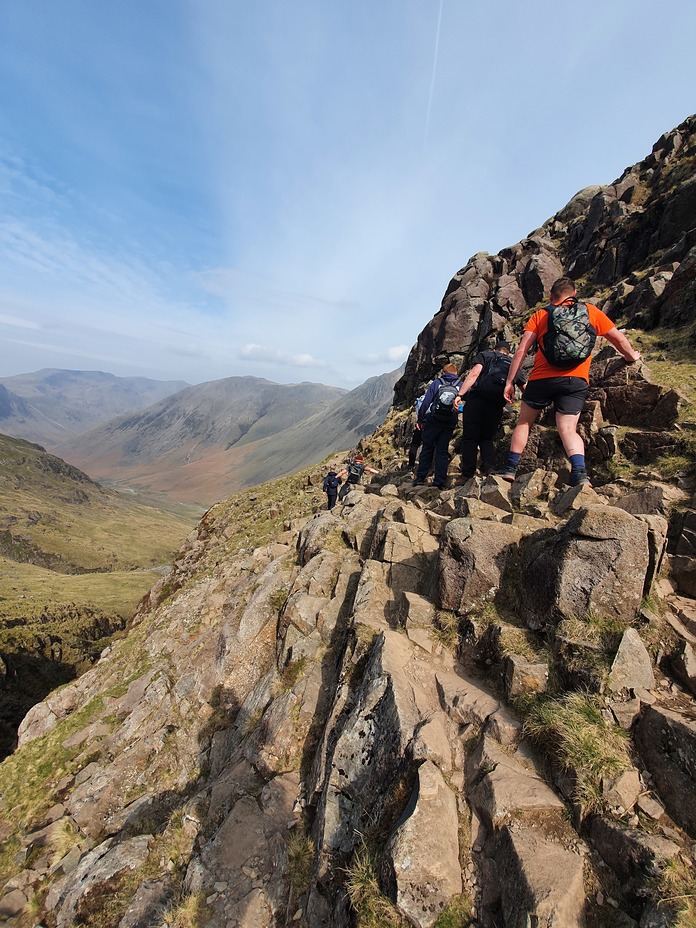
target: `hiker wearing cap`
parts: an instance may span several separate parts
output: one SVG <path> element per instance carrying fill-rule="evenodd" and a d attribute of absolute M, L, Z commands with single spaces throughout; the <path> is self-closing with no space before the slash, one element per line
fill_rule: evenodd
<path fill-rule="evenodd" d="M 481 457 L 481 472 L 490 473 L 495 468 L 495 449 L 493 440 L 500 425 L 505 405 L 504 390 L 511 363 L 509 342 L 501 340 L 495 346 L 494 350 L 484 350 L 474 357 L 473 364 L 459 390 L 459 396 L 463 402 L 462 410 L 461 479 L 465 481 L 475 476 L 479 449 Z M 515 381 L 518 386 L 524 386 L 524 380 L 519 374 Z"/>
<path fill-rule="evenodd" d="M 379 471 L 366 465 L 362 455 L 357 454 L 350 463 L 336 475 L 339 480 L 346 475 L 346 480 L 338 495 L 338 500 L 342 501 L 353 486 L 359 483 L 364 472 L 378 475 Z"/>
<path fill-rule="evenodd" d="M 577 432 L 578 420 L 589 390 L 589 373 L 592 349 L 597 336 L 602 336 L 616 349 L 628 364 L 640 360 L 641 356 L 607 316 L 594 305 L 578 301 L 574 281 L 568 277 L 561 277 L 551 286 L 549 306 L 531 315 L 512 361 L 506 382 L 505 397 L 508 402 L 513 398 L 515 378 L 528 351 L 536 345 L 538 349 L 522 402 L 519 417 L 512 436 L 507 462 L 499 475 L 510 482 L 514 481 L 518 464 L 528 441 L 530 429 L 542 410 L 553 403 L 555 412 L 555 424 L 571 466 L 570 486 L 578 486 L 589 482 L 585 466 L 584 442 Z"/>
<path fill-rule="evenodd" d="M 434 471 L 433 486 L 441 490 L 446 486 L 449 461 L 449 443 L 452 437 L 457 419 L 457 398 L 461 382 L 456 367 L 450 362 L 443 367 L 441 375 L 431 383 L 419 410 L 417 427 L 422 430 L 422 445 L 415 478 L 413 482 L 414 486 L 424 485 L 434 459 Z"/>

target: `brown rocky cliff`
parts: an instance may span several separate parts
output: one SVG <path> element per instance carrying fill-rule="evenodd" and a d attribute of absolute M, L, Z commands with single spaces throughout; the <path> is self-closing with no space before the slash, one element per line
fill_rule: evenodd
<path fill-rule="evenodd" d="M 651 154 L 607 187 L 590 187 L 578 193 L 565 207 L 525 239 L 495 255 L 479 253 L 451 280 L 438 312 L 424 328 L 408 358 L 404 375 L 395 388 L 395 407 L 408 407 L 447 360 L 466 368 L 476 352 L 499 336 L 516 342 L 531 310 L 543 304 L 553 280 L 565 273 L 574 277 L 583 296 L 600 301 L 613 318 L 621 318 L 634 325 L 681 324 L 692 321 L 696 312 L 694 278 L 696 230 L 696 115 L 656 141 Z"/>

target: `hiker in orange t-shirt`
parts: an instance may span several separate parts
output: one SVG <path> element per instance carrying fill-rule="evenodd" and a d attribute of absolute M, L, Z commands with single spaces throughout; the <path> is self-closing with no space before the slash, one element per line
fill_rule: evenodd
<path fill-rule="evenodd" d="M 557 307 L 586 307 L 590 326 L 584 325 L 585 330 L 606 338 L 629 364 L 641 359 L 640 353 L 634 350 L 626 336 L 617 329 L 613 321 L 593 304 L 577 304 L 575 283 L 568 277 L 560 277 L 553 285 L 550 292 L 551 303 L 549 307 L 535 312 L 529 320 L 510 367 L 504 393 L 506 401 L 511 402 L 514 397 L 514 380 L 531 346 L 538 345 L 533 368 L 523 396 L 520 413 L 512 437 L 507 463 L 498 474 L 510 482 L 514 481 L 518 464 L 527 443 L 531 426 L 544 408 L 554 403 L 556 429 L 571 464 L 570 485 L 576 486 L 590 482 L 585 467 L 584 442 L 577 432 L 578 420 L 589 390 L 590 354 L 575 363 L 553 366 L 545 355 L 552 354 L 551 347 L 545 352 L 544 338 L 549 333 L 549 311 Z M 590 333 L 590 352 L 595 336 Z"/>

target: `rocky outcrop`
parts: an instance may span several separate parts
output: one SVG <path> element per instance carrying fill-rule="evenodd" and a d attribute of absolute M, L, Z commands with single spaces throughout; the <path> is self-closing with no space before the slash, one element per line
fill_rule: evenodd
<path fill-rule="evenodd" d="M 205 903 L 205 925 L 347 925 L 366 900 L 365 878 L 385 907 L 424 928 L 466 897 L 480 927 L 524 925 L 531 919 L 581 926 L 588 903 L 582 874 L 592 865 L 587 840 L 619 875 L 629 871 L 631 892 L 622 902 L 631 914 L 673 846 L 679 854 L 678 826 L 692 833 L 688 718 L 657 703 L 659 672 L 635 628 L 648 560 L 648 523 L 605 501 L 554 516 L 562 490 L 541 473 L 518 488 L 476 481 L 454 493 L 414 495 L 409 482 L 394 476 L 385 495 L 379 485 L 350 494 L 344 505 L 299 522 L 283 539 L 232 559 L 219 558 L 229 516 L 212 510 L 197 542 L 189 540 L 175 594 L 136 622 L 129 637 L 104 654 L 97 667 L 32 710 L 23 725 L 18 764 L 24 753 L 58 743 L 66 759 L 24 841 L 26 862 L 5 885 L 0 903 L 12 925 L 36 893 L 45 898 L 46 922 L 59 928 L 90 919 L 108 891 L 128 900 L 107 923 L 119 926 L 145 924 L 155 911 Z M 653 799 L 635 768 L 605 773 L 595 786 L 602 813 L 574 832 L 565 813 L 578 771 L 567 773 L 558 792 L 513 708 L 471 670 L 489 662 L 509 699 L 540 699 L 557 673 L 557 622 L 584 621 L 590 636 L 599 607 L 626 631 L 607 657 L 606 679 L 617 720 L 637 692 L 631 717 Z M 633 850 L 615 861 L 609 837 L 633 808 L 666 824 L 661 838 L 632 825 L 625 839 Z M 532 484 L 547 497 L 546 529 L 515 523 L 533 502 Z M 454 510 L 484 497 L 501 518 L 458 518 Z M 532 614 L 534 628 L 548 630 L 546 648 L 518 623 Z M 582 557 L 594 572 L 576 569 Z M 498 619 L 480 622 L 493 609 Z"/>
<path fill-rule="evenodd" d="M 692 116 L 656 143 L 651 154 L 608 186 L 588 188 L 523 241 L 494 255 L 476 253 L 449 283 L 439 310 L 420 334 L 395 389 L 395 408 L 408 409 L 443 364 L 449 361 L 466 371 L 476 352 L 502 338 L 516 342 L 531 311 L 544 303 L 553 279 L 567 273 L 577 281 L 580 294 L 591 301 L 602 291 L 602 309 L 619 322 L 651 328 L 658 324 L 683 326 L 693 322 L 696 287 L 696 241 L 689 209 L 693 202 L 696 149 L 696 116 Z M 610 347 L 599 351 L 592 374 L 590 401 L 582 420 L 590 460 L 597 465 L 626 458 L 648 464 L 661 454 L 679 452 L 681 439 L 666 432 L 676 420 L 681 399 L 678 391 L 650 381 L 640 366 L 627 367 Z M 522 461 L 522 470 L 562 468 L 565 462 L 554 441 L 548 441 L 542 428 L 536 427 Z M 625 435 L 614 431 L 627 426 L 639 430 Z M 410 431 L 402 437 L 408 443 Z"/>
<path fill-rule="evenodd" d="M 647 525 L 621 509 L 604 505 L 595 505 L 579 509 L 559 530 L 543 530 L 530 536 L 521 556 L 521 612 L 529 627 L 536 629 L 568 619 L 587 620 L 592 613 L 608 615 L 629 625 L 633 622 L 642 598 L 648 559 Z"/>

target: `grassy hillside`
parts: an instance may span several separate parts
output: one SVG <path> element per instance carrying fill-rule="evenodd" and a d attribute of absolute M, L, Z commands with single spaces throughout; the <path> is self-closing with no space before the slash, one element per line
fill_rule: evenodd
<path fill-rule="evenodd" d="M 153 568 L 169 563 L 201 513 L 193 508 L 165 512 L 100 487 L 84 474 L 29 442 L 0 435 L 0 757 L 12 748 L 17 726 L 28 709 L 54 688 L 85 670 L 115 634 L 122 630 L 140 600 L 161 575 Z"/>
<path fill-rule="evenodd" d="M 140 569 L 159 565 L 168 561 L 201 513 L 192 506 L 177 513 L 161 511 L 100 487 L 81 472 L 27 441 L 0 436 L 0 554 L 13 560 L 58 570 L 62 573 Z"/>

